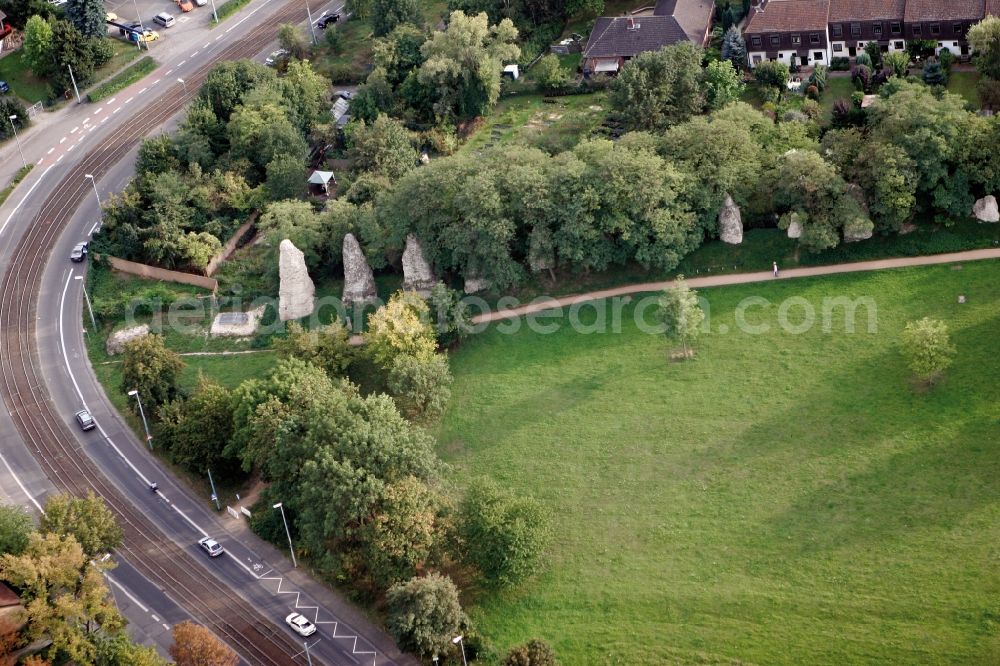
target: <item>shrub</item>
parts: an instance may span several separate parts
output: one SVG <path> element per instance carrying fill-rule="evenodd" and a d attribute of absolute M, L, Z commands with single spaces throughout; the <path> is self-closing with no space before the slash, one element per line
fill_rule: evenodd
<path fill-rule="evenodd" d="M 450 578 L 436 573 L 423 577 L 415 577 L 406 582 L 393 585 L 387 592 L 388 617 L 387 624 L 389 630 L 401 648 L 425 657 L 447 653 L 452 647 L 451 638 L 460 634 L 463 626 L 467 624 L 467 618 L 459 603 L 458 590 Z"/>
<path fill-rule="evenodd" d="M 851 69 L 851 75 L 852 81 L 857 89 L 861 91 L 867 92 L 871 90 L 872 82 L 872 71 L 870 67 L 860 63 Z"/>
<path fill-rule="evenodd" d="M 336 64 L 331 67 L 329 71 L 329 77 L 332 84 L 354 84 L 361 83 L 365 76 L 362 69 L 350 64 Z"/>
<path fill-rule="evenodd" d="M 941 65 L 945 72 L 950 73 L 955 60 L 955 56 L 948 48 L 942 48 L 938 55 L 938 58 Z"/>
<path fill-rule="evenodd" d="M 904 329 L 902 339 L 902 347 L 909 366 L 917 378 L 924 382 L 931 383 L 952 363 L 956 350 L 951 342 L 947 325 L 942 321 L 925 318 L 920 320 L 909 322 Z"/>
<path fill-rule="evenodd" d="M 802 102 L 801 111 L 803 113 L 812 120 L 817 120 L 822 114 L 822 108 L 820 104 L 813 99 L 807 99 Z"/>
<path fill-rule="evenodd" d="M 850 70 L 850 58 L 846 57 L 832 57 L 829 69 L 832 71 L 846 71 Z"/>
<path fill-rule="evenodd" d="M 545 641 L 538 639 L 532 639 L 525 644 L 512 648 L 508 653 L 503 662 L 503 666 L 558 666 L 559 663 L 551 646 Z"/>
<path fill-rule="evenodd" d="M 808 83 L 813 86 L 817 87 L 818 91 L 821 93 L 826 89 L 828 81 L 828 68 L 822 65 L 817 65 L 808 79 Z"/>
<path fill-rule="evenodd" d="M 868 53 L 864 51 L 859 52 L 855 59 L 856 66 L 864 66 L 869 68 L 869 71 L 873 66 L 872 59 Z"/>
<path fill-rule="evenodd" d="M 820 93 L 819 88 L 815 85 L 809 85 L 806 89 L 806 97 L 810 100 L 814 101 L 819 99 Z"/>
<path fill-rule="evenodd" d="M 452 381 L 447 359 L 443 354 L 434 354 L 428 357 L 420 357 L 402 354 L 393 359 L 387 382 L 388 387 L 402 412 L 413 418 L 432 418 L 441 414 L 446 407 L 451 395 L 450 388 Z"/>

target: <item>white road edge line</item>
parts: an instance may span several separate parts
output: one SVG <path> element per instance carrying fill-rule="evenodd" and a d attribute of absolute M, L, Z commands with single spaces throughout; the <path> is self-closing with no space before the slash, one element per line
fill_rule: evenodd
<path fill-rule="evenodd" d="M 133 101 L 134 97 L 134 96 L 129 98 L 123 103 L 126 104 L 127 104 Z"/>
<path fill-rule="evenodd" d="M 79 126 L 75 126 L 70 132 L 70 134 L 73 134 L 79 130 Z"/>
<path fill-rule="evenodd" d="M 65 156 L 65 154 L 62 154 L 56 159 L 56 163 L 60 162 Z"/>
<path fill-rule="evenodd" d="M 51 147 L 47 152 L 46 155 L 50 155 L 55 149 L 55 147 Z"/>
<path fill-rule="evenodd" d="M 104 573 L 107 580 L 117 588 L 135 604 L 145 612 L 150 614 L 150 609 L 144 605 L 123 586 L 108 574 Z"/>
<path fill-rule="evenodd" d="M 67 139 L 67 137 L 65 136 L 61 138 L 59 142 L 60 144 L 64 143 Z"/>

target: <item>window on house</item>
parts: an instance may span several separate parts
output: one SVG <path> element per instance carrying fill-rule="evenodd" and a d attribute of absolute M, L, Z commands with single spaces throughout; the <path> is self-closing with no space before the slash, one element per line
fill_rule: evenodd
<path fill-rule="evenodd" d="M 839 43 L 837 43 L 832 46 L 833 51 L 838 53 L 843 51 L 843 45 Z"/>
<path fill-rule="evenodd" d="M 940 24 L 934 23 L 929 26 L 930 35 L 935 36 L 940 35 Z"/>
<path fill-rule="evenodd" d="M 801 37 L 798 35 L 792 35 L 791 37 L 791 41 L 793 45 L 799 45 L 801 42 Z"/>
<path fill-rule="evenodd" d="M 853 23 L 851 26 L 851 36 L 861 36 L 861 26 L 857 23 Z"/>
<path fill-rule="evenodd" d="M 823 55 L 824 55 L 822 51 L 815 51 L 813 54 L 813 58 L 815 61 L 819 61 L 823 60 Z"/>
<path fill-rule="evenodd" d="M 897 22 L 892 22 L 890 28 L 891 26 L 891 30 L 892 34 L 901 34 L 901 23 Z"/>
<path fill-rule="evenodd" d="M 761 45 L 761 38 L 757 36 L 753 36 L 752 38 L 751 36 L 751 45 L 755 47 L 760 47 Z"/>
<path fill-rule="evenodd" d="M 819 44 L 820 42 L 820 37 L 818 33 L 814 33 L 810 34 L 810 43 L 813 44 Z"/>
<path fill-rule="evenodd" d="M 903 41 L 895 41 L 894 44 L 894 48 L 897 50 L 902 50 L 905 48 L 904 43 Z"/>
<path fill-rule="evenodd" d="M 879 36 L 882 34 L 882 25 L 879 23 L 877 23 L 872 25 L 874 35 Z"/>
<path fill-rule="evenodd" d="M 780 37 L 776 35 L 770 37 L 770 44 L 773 46 L 779 46 L 780 44 Z"/>
<path fill-rule="evenodd" d="M 762 60 L 761 56 L 759 55 L 754 55 L 753 58 L 753 63 L 755 64 L 759 64 Z"/>
<path fill-rule="evenodd" d="M 964 26 L 960 23 L 956 23 L 954 24 L 953 25 L 953 34 L 958 35 L 962 35 Z"/>
<path fill-rule="evenodd" d="M 921 25 L 917 24 L 916 24 L 912 26 L 912 31 L 914 36 L 917 37 L 921 36 L 922 32 L 922 30 Z"/>
<path fill-rule="evenodd" d="M 834 24 L 831 28 L 831 32 L 833 37 L 838 37 L 842 36 L 842 26 L 839 24 Z"/>

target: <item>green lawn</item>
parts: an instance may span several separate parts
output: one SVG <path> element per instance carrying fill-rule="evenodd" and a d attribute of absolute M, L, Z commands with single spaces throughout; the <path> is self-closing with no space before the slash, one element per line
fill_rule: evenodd
<path fill-rule="evenodd" d="M 35 77 L 31 72 L 27 64 L 22 58 L 22 52 L 15 52 L 0 59 L 0 80 L 6 81 L 11 87 L 13 94 L 26 102 L 33 104 L 48 98 L 48 83 Z"/>
<path fill-rule="evenodd" d="M 1000 579 L 996 570 L 1000 535 L 1000 355 L 1000 264 L 982 263 L 788 281 L 702 291 L 710 304 L 712 333 L 699 340 L 696 361 L 669 364 L 661 337 L 638 332 L 626 306 L 621 333 L 583 335 L 566 328 L 549 335 L 488 333 L 474 337 L 452 356 L 453 399 L 438 431 L 441 452 L 459 482 L 484 473 L 540 499 L 552 512 L 555 529 L 547 566 L 536 578 L 498 598 L 467 599 L 476 626 L 502 649 L 537 636 L 552 642 L 563 664 L 753 663 L 766 664 L 935 663 L 992 664 L 1000 662 Z M 734 310 L 742 299 L 753 296 L 771 300 L 803 299 L 820 313 L 823 297 L 872 297 L 877 307 L 877 333 L 868 333 L 864 308 L 852 335 L 836 320 L 828 334 L 818 325 L 801 335 L 781 332 L 775 307 L 749 309 L 747 320 L 772 327 L 762 336 L 737 332 Z M 927 315 L 947 320 L 960 354 L 942 383 L 929 392 L 912 391 L 897 344 L 904 322 Z M 798 324 L 804 311 L 800 300 L 788 318 Z"/>
<path fill-rule="evenodd" d="M 979 108 L 979 100 L 977 87 L 980 77 L 979 72 L 963 72 L 955 71 L 951 73 L 947 86 L 948 91 L 962 96 L 970 103 L 977 108 Z"/>
<path fill-rule="evenodd" d="M 593 132 L 607 116 L 608 106 L 606 93 L 588 94 L 546 98 L 538 94 L 517 95 L 503 99 L 478 130 L 462 147 L 461 151 L 476 151 L 493 145 L 516 143 L 534 146 L 553 153 L 570 149 Z"/>

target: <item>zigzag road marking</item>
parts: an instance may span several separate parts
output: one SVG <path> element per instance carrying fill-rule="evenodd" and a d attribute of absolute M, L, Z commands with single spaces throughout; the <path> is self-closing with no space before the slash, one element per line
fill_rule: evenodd
<path fill-rule="evenodd" d="M 300 605 L 300 601 L 302 594 L 300 591 L 287 590 L 282 590 L 283 576 L 268 576 L 273 569 L 258 577 L 258 581 L 273 581 L 277 582 L 277 588 L 275 594 L 295 595 L 295 602 L 294 609 L 301 611 L 309 610 L 315 611 L 313 615 L 314 618 L 313 623 L 317 625 L 333 625 L 333 629 L 332 638 L 344 640 L 353 640 L 352 649 L 352 654 L 358 656 L 365 655 L 369 655 L 373 657 L 372 666 L 375 666 L 377 659 L 377 652 L 365 650 L 359 651 L 357 648 L 358 636 L 354 634 L 346 635 L 338 635 L 339 622 L 335 621 L 322 621 L 318 620 L 319 607 L 310 605 Z"/>

